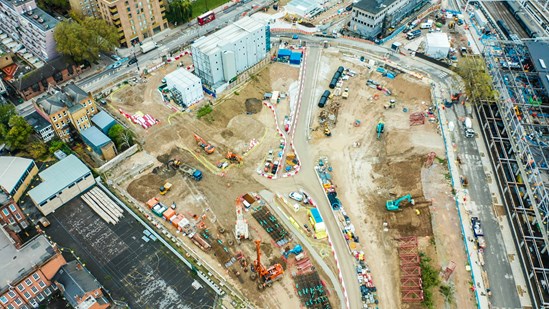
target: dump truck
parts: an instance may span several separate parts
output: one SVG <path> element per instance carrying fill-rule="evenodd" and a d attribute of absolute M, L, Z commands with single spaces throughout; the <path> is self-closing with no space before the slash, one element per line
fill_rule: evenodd
<path fill-rule="evenodd" d="M 203 175 L 201 171 L 197 169 L 186 164 L 184 164 L 182 163 L 179 167 L 179 171 L 183 174 L 190 177 L 196 181 L 200 181 L 202 179 Z"/>
<path fill-rule="evenodd" d="M 152 41 L 148 41 L 150 42 L 146 42 L 142 44 L 141 44 L 140 48 L 143 54 L 144 54 L 152 50 L 153 50 L 158 47 L 157 43 Z"/>

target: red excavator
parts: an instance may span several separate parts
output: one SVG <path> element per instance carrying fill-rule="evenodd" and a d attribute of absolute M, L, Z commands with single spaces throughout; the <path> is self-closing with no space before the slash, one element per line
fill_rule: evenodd
<path fill-rule="evenodd" d="M 204 149 L 204 150 L 207 154 L 211 154 L 215 151 L 215 147 L 209 143 L 205 141 L 205 140 L 195 133 L 194 136 L 195 139 L 199 146 Z"/>
<path fill-rule="evenodd" d="M 240 164 L 242 162 L 243 158 L 237 154 L 229 151 L 226 156 L 226 160 L 227 158 L 231 163 Z"/>
<path fill-rule="evenodd" d="M 262 290 L 266 287 L 270 287 L 276 281 L 282 278 L 284 271 L 282 266 L 277 263 L 267 269 L 261 262 L 261 253 L 260 248 L 261 240 L 255 240 L 257 255 L 257 259 L 254 261 L 252 270 L 254 271 L 250 276 L 253 281 L 259 276 L 260 281 L 258 285 L 258 290 Z"/>

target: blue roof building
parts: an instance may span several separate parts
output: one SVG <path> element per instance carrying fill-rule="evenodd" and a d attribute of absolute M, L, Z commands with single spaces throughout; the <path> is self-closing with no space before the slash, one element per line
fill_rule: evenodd
<path fill-rule="evenodd" d="M 116 120 L 107 113 L 104 111 L 102 111 L 92 117 L 92 123 L 100 129 L 103 133 L 108 135 L 108 133 L 111 127 L 115 124 L 116 124 Z"/>
<path fill-rule="evenodd" d="M 289 58 L 291 56 L 292 52 L 291 50 L 287 49 L 279 49 L 278 54 L 278 58 Z"/>
<path fill-rule="evenodd" d="M 294 64 L 299 65 L 301 63 L 302 57 L 302 53 L 300 52 L 292 52 L 289 59 L 290 63 L 290 64 Z"/>
<path fill-rule="evenodd" d="M 58 208 L 95 184 L 95 181 L 90 169 L 81 161 L 75 156 L 71 154 L 64 159 L 56 163 L 38 174 L 43 182 L 38 185 L 34 188 L 28 191 L 29 196 L 33 202 L 45 216 L 54 211 Z"/>
<path fill-rule="evenodd" d="M 95 127 L 91 127 L 81 132 L 81 136 L 83 140 L 88 146 L 92 148 L 94 152 L 102 156 L 105 160 L 109 160 L 115 156 L 116 156 L 116 150 L 113 143 L 110 138 L 101 131 Z"/>
<path fill-rule="evenodd" d="M 32 179 L 38 172 L 38 169 L 34 161 L 30 159 L 18 157 L 4 156 L 0 156 L 0 187 L 3 187 L 13 199 L 17 202 L 26 190 Z"/>

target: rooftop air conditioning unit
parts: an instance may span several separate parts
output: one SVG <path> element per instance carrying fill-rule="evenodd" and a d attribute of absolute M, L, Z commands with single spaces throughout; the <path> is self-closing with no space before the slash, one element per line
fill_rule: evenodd
<path fill-rule="evenodd" d="M 39 23 L 43 23 L 44 21 L 44 19 L 40 18 L 38 20 Z"/>
<path fill-rule="evenodd" d="M 34 20 L 38 19 L 38 15 L 33 15 L 33 19 L 36 19 Z"/>

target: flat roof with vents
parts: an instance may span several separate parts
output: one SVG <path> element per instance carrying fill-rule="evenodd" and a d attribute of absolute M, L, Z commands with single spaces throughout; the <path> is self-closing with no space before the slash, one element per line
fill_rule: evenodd
<path fill-rule="evenodd" d="M 40 29 L 44 31 L 55 28 L 59 21 L 44 11 L 39 8 L 35 8 L 22 14 L 23 17 L 29 21 L 34 25 Z"/>

